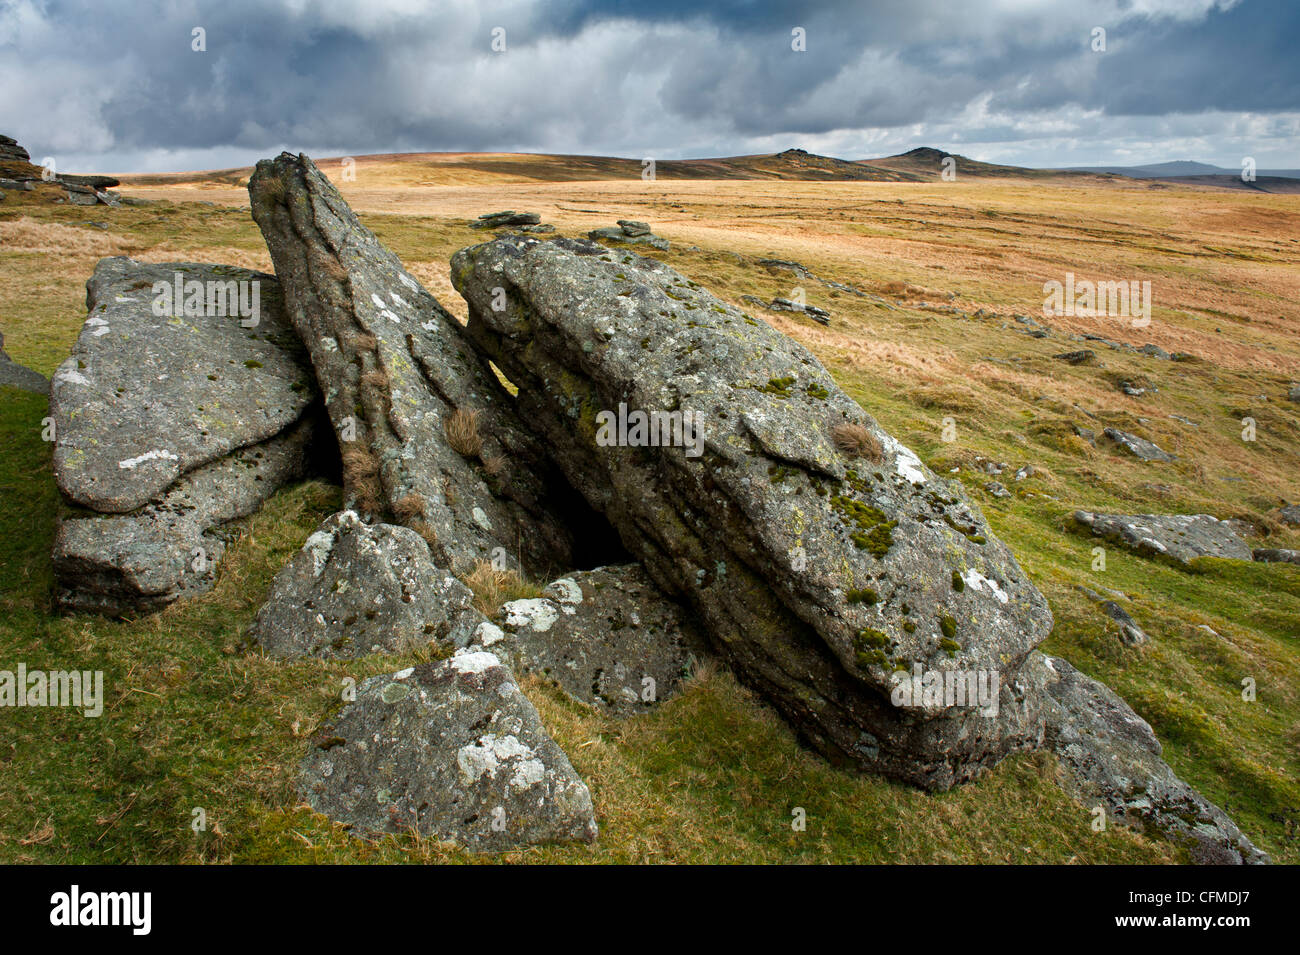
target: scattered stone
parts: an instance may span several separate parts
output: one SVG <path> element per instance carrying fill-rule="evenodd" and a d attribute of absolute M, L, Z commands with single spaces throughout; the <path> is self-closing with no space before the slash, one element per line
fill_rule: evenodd
<path fill-rule="evenodd" d="M 476 229 L 495 229 L 516 226 L 537 226 L 540 222 L 540 215 L 534 213 L 518 212 L 511 210 L 497 212 L 481 215 L 474 221 L 470 223 L 470 227 Z"/>
<path fill-rule="evenodd" d="M 812 305 L 795 303 L 787 299 L 778 297 L 773 299 L 768 308 L 773 311 L 781 311 L 802 313 L 824 325 L 829 325 L 830 312 Z"/>
<path fill-rule="evenodd" d="M 1208 515 L 1125 515 L 1096 513 L 1080 510 L 1074 513 L 1074 519 L 1098 536 L 1120 543 L 1148 556 L 1167 556 L 1182 564 L 1188 564 L 1194 559 L 1205 556 L 1242 560 L 1252 560 L 1251 550 L 1230 524 Z"/>
<path fill-rule="evenodd" d="M 1163 360 L 1169 360 L 1171 356 L 1165 351 L 1156 345 L 1148 343 L 1140 347 L 1138 351 L 1146 355 Z"/>
<path fill-rule="evenodd" d="M 1288 393 L 1288 399 L 1293 402 L 1300 402 L 1300 385 L 1296 385 L 1291 387 Z"/>
<path fill-rule="evenodd" d="M 1129 646 L 1138 646 L 1146 644 L 1149 638 L 1126 611 L 1119 605 L 1112 601 L 1103 601 L 1101 605 L 1102 611 L 1119 625 L 1121 641 Z"/>
<path fill-rule="evenodd" d="M 312 808 L 336 821 L 350 824 L 355 835 L 372 839 L 388 833 L 414 832 L 422 837 L 455 842 L 475 851 L 500 851 L 553 842 L 595 842 L 597 829 L 590 793 L 563 752 L 544 730 L 534 707 L 520 691 L 511 673 L 494 655 L 477 647 L 462 649 L 449 659 L 366 679 L 357 689 L 357 698 L 317 734 L 315 746 L 302 764 L 298 788 Z"/>
<path fill-rule="evenodd" d="M 588 239 L 615 241 L 633 245 L 645 244 L 662 251 L 670 249 L 670 242 L 653 234 L 646 223 L 629 220 L 619 220 L 619 226 L 596 229 L 588 233 Z"/>
<path fill-rule="evenodd" d="M 1169 417 L 1182 423 L 1194 428 L 1199 428 L 1199 424 L 1195 421 L 1186 417 L 1176 414 L 1170 414 Z"/>
<path fill-rule="evenodd" d="M 279 658 L 310 656 L 326 659 L 351 658 L 372 653 L 398 653 L 432 642 L 464 647 L 484 618 L 472 608 L 473 593 L 451 574 L 435 567 L 424 539 L 408 528 L 387 524 L 365 525 L 354 511 L 342 511 L 326 519 L 289 563 L 276 575 L 267 598 L 249 632 L 249 641 L 260 645 L 269 656 Z"/>
<path fill-rule="evenodd" d="M 851 400 L 807 349 L 722 302 L 661 263 L 577 240 L 510 237 L 458 252 L 453 258 L 452 281 L 470 305 L 470 334 L 519 387 L 521 411 L 547 440 L 555 459 L 576 488 L 601 510 L 659 587 L 690 605 L 714 646 L 819 750 L 834 760 L 934 789 L 945 789 L 1042 738 L 1035 700 L 1017 679 L 1021 662 L 1051 629 L 1051 610 L 960 488 L 938 478 Z M 905 694 L 892 702 L 899 667 L 999 672 L 998 715 L 990 719 L 973 706 L 939 706 Z M 692 416 L 700 440 L 647 447 L 600 440 L 593 412 L 620 407 Z M 845 460 L 831 441 L 831 428 L 842 423 L 867 429 L 881 448 L 878 461 Z M 512 309 L 492 309 L 493 288 L 512 288 Z"/>
<path fill-rule="evenodd" d="M 1080 350 L 1057 354 L 1052 357 L 1072 365 L 1079 365 L 1089 362 L 1095 358 L 1095 352 L 1089 349 Z"/>
<path fill-rule="evenodd" d="M 548 676 L 571 698 L 621 717 L 637 714 L 678 695 L 693 663 L 704 654 L 704 643 L 691 627 L 682 608 L 662 595 L 639 565 L 631 564 L 575 573 L 550 583 L 542 598 L 515 600 L 504 605 L 492 624 L 479 631 L 479 642 L 505 659 L 514 670 Z"/>
<path fill-rule="evenodd" d="M 1300 551 L 1292 549 L 1264 548 L 1253 550 L 1252 554 L 1254 561 L 1269 562 L 1287 562 L 1300 565 Z"/>
<path fill-rule="evenodd" d="M 513 401 L 467 338 L 461 324 L 436 301 L 358 219 L 339 193 L 308 157 L 287 154 L 259 162 L 249 184 L 252 213 L 266 239 L 284 292 L 286 313 L 306 344 L 342 449 L 345 504 L 369 519 L 412 527 L 428 541 L 436 564 L 461 573 L 496 554 L 521 556 L 526 570 L 573 565 L 571 532 L 551 508 L 550 494 L 560 486 L 541 446 L 516 415 Z M 449 426 L 461 431 L 458 448 L 448 438 Z"/>
<path fill-rule="evenodd" d="M 52 382 L 51 413 L 55 423 L 54 472 L 59 488 L 71 501 L 101 512 L 124 513 L 155 499 L 183 474 L 280 433 L 301 418 L 318 395 L 304 349 L 285 318 L 278 283 L 271 275 L 228 266 L 190 263 L 146 264 L 119 257 L 101 260 L 87 284 L 87 318 L 71 354 L 57 369 Z M 228 293 L 228 316 L 204 305 L 181 309 L 182 315 L 155 314 L 156 283 L 171 292 L 178 281 Z M 251 313 L 253 282 L 258 290 L 256 316 L 240 317 L 241 286 Z"/>
<path fill-rule="evenodd" d="M 1279 518 L 1282 523 L 1293 526 L 1300 526 L 1300 504 L 1290 504 L 1280 508 L 1279 513 Z"/>
<path fill-rule="evenodd" d="M 1103 432 L 1104 436 L 1109 439 L 1117 445 L 1143 461 L 1152 461 L 1171 462 L 1176 460 L 1176 456 L 1168 453 L 1152 442 L 1123 431 L 1108 426 Z"/>
<path fill-rule="evenodd" d="M 1121 381 L 1120 386 L 1124 394 L 1133 397 L 1139 397 L 1147 393 L 1147 387 L 1139 387 L 1128 381 Z"/>
<path fill-rule="evenodd" d="M 0 332 L 0 386 L 6 386 L 37 394 L 50 394 L 50 382 L 41 374 L 14 361 L 4 350 L 4 335 Z"/>
<path fill-rule="evenodd" d="M 1018 469 L 1015 474 L 1014 479 L 1017 481 L 1021 481 L 1030 478 L 1036 473 L 1035 468 L 1031 465 L 1027 464 Z"/>
<path fill-rule="evenodd" d="M 1059 658 L 1040 657 L 1051 678 L 1047 685 L 1047 742 L 1066 766 L 1071 790 L 1089 808 L 1097 799 L 1113 819 L 1138 828 L 1149 828 L 1187 847 L 1193 861 L 1199 864 L 1268 864 L 1268 856 L 1254 846 L 1223 811 L 1180 780 L 1162 758 L 1162 748 L 1150 727 L 1116 693 Z"/>
<path fill-rule="evenodd" d="M 996 498 L 1007 498 L 1011 497 L 1011 493 L 998 481 L 989 482 L 984 485 L 986 491 Z"/>
<path fill-rule="evenodd" d="M 1076 435 L 1090 444 L 1096 445 L 1096 433 L 1094 430 L 1074 425 L 1073 430 Z"/>

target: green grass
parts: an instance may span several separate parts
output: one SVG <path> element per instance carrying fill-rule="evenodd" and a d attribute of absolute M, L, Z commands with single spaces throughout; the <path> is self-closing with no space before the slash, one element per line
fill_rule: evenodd
<path fill-rule="evenodd" d="M 1150 863 L 1184 859 L 1168 842 L 1116 827 L 1094 834 L 1088 810 L 1064 794 L 1053 756 L 1021 754 L 953 793 L 933 794 L 834 769 L 802 747 L 776 715 L 724 671 L 705 668 L 683 696 L 645 716 L 621 722 L 589 712 L 536 680 L 524 683 L 548 728 L 592 788 L 602 833 L 595 846 L 542 848 L 485 859 L 405 836 L 367 845 L 300 805 L 292 781 L 309 734 L 337 708 L 342 680 L 390 671 L 424 658 L 421 654 L 343 662 L 276 662 L 237 649 L 276 571 L 339 501 L 338 490 L 315 482 L 287 489 L 238 527 L 213 592 L 152 616 L 123 621 L 51 613 L 49 556 L 59 502 L 40 428 L 45 399 L 0 388 L 0 667 L 101 669 L 105 676 L 105 714 L 96 720 L 63 710 L 0 710 L 0 862 L 401 862 L 405 861 L 984 862 Z M 1174 431 L 1164 418 L 1145 433 L 1162 443 L 1180 434 L 1179 463 L 1148 467 L 1072 440 L 1062 422 L 1083 421 L 1066 401 L 1039 401 L 1065 375 L 1087 388 L 1096 369 L 1064 367 L 1043 357 L 1064 348 L 1001 331 L 996 321 L 943 316 L 911 305 L 897 311 L 809 286 L 809 302 L 833 309 L 833 337 L 813 346 L 844 388 L 938 471 L 962 481 L 1052 605 L 1058 625 L 1045 647 L 1112 686 L 1152 724 L 1175 771 L 1225 809 L 1277 862 L 1300 862 L 1300 567 L 1205 561 L 1181 570 L 1108 547 L 1105 573 L 1091 571 L 1093 541 L 1070 527 L 1073 508 L 1234 512 L 1272 529 L 1277 547 L 1298 542 L 1267 516 L 1296 472 L 1295 413 L 1267 404 L 1263 441 L 1242 447 L 1233 406 L 1278 383 L 1206 364 L 1179 366 L 1107 351 L 1111 371 L 1159 375 L 1158 407 L 1204 420 L 1196 432 Z M 48 374 L 68 352 L 83 319 L 83 284 L 97 256 L 81 255 L 54 269 L 49 254 L 0 251 L 0 313 L 12 355 Z M 0 214 L 62 224 L 107 218 L 124 248 L 146 251 L 165 243 L 181 258 L 210 259 L 212 247 L 262 254 L 261 238 L 246 213 L 186 203 L 106 211 L 32 205 Z M 923 373 L 906 382 L 856 357 L 855 345 L 883 340 L 922 350 L 943 346 L 971 362 L 983 355 L 1028 356 L 1024 381 L 947 380 Z M 790 282 L 718 250 L 674 250 L 661 258 L 725 299 L 783 294 Z M 488 238 L 454 222 L 410 216 L 367 216 L 376 231 L 407 263 L 444 266 L 454 249 Z M 1153 641 L 1143 648 L 1126 648 L 1076 584 L 1117 589 Z M 989 497 L 972 465 L 976 455 L 1040 468 L 1002 501 Z M 848 263 L 809 264 L 823 276 L 868 287 L 907 275 L 872 276 Z M 1243 703 L 1239 683 L 1248 675 L 1258 682 L 1258 701 Z M 959 442 L 939 440 L 945 416 L 958 420 Z M 206 811 L 207 831 L 191 830 L 193 809 Z M 795 807 L 807 811 L 806 832 L 790 826 Z M 987 288 L 991 307 L 1006 290 Z"/>

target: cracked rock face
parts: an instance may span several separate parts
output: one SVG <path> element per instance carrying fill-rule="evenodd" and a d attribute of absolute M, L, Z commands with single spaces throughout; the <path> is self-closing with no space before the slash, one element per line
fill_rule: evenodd
<path fill-rule="evenodd" d="M 70 357 L 59 367 L 51 384 L 51 413 L 55 427 L 54 468 L 57 485 L 68 499 L 88 509 L 62 519 L 53 552 L 58 606 L 117 615 L 156 608 L 210 587 L 225 546 L 222 525 L 252 513 L 279 488 L 307 471 L 317 395 L 303 348 L 282 314 L 278 285 L 272 276 L 228 266 L 187 263 L 148 265 L 120 257 L 101 260 L 87 286 L 88 316 Z"/>
<path fill-rule="evenodd" d="M 53 548 L 56 605 L 63 609 L 118 616 L 136 611 L 154 611 L 182 597 L 202 593 L 213 585 L 218 565 L 226 549 L 223 525 L 256 512 L 277 489 L 304 476 L 315 421 L 306 417 L 290 429 L 262 443 L 240 449 L 188 473 L 142 507 L 128 514 L 78 515 L 61 519 Z"/>
<path fill-rule="evenodd" d="M 1225 813 L 1177 777 L 1162 758 L 1162 748 L 1148 724 L 1109 688 L 1085 675 L 1065 661 L 1035 654 L 1026 670 L 1042 665 L 1047 670 L 1047 742 L 1067 766 L 1075 794 L 1088 806 L 1099 800 L 1111 817 L 1140 828 L 1149 826 L 1188 848 L 1193 861 L 1202 864 L 1267 864 L 1269 857 L 1254 846 Z"/>
<path fill-rule="evenodd" d="M 1079 510 L 1074 513 L 1075 521 L 1096 536 L 1119 543 L 1147 556 L 1163 556 L 1186 565 L 1196 558 L 1206 556 L 1242 560 L 1252 560 L 1252 550 L 1229 523 L 1207 515 L 1126 515 L 1097 513 Z"/>
<path fill-rule="evenodd" d="M 834 760 L 938 790 L 963 781 L 1017 747 L 1037 745 L 1043 733 L 1035 699 L 1017 679 L 1022 660 L 1052 629 L 1049 607 L 961 490 L 938 478 L 843 392 L 807 349 L 709 294 L 660 263 L 574 239 L 543 242 L 516 235 L 461 251 L 452 258 L 452 281 L 470 304 L 470 335 L 519 387 L 520 411 L 543 436 L 566 477 L 610 522 L 659 586 L 694 609 L 713 646 L 819 750 Z M 896 703 L 897 672 L 923 670 L 997 673 L 997 711 L 904 697 Z M 866 431 L 881 451 L 875 458 L 848 458 L 831 439 L 838 425 Z M 607 427 L 619 407 L 659 414 L 658 442 L 632 430 Z M 495 289 L 505 290 L 506 308 L 492 308 Z M 675 444 L 669 415 L 679 413 Z"/>
<path fill-rule="evenodd" d="M 350 826 L 364 838 L 410 831 L 480 851 L 503 851 L 542 843 L 595 841 L 597 826 L 588 788 L 541 725 L 536 712 L 497 657 L 477 646 L 460 650 L 449 659 L 367 679 L 358 686 L 357 698 L 317 735 L 316 745 L 302 764 L 299 788 L 313 809 Z"/>
<path fill-rule="evenodd" d="M 426 542 L 409 528 L 387 524 L 365 525 L 354 511 L 344 511 L 327 518 L 277 576 L 248 636 L 272 657 L 284 658 L 308 655 L 326 659 L 351 658 L 372 653 L 399 653 L 421 644 L 440 641 L 450 646 L 465 646 L 483 619 L 472 607 L 473 595 L 467 586 L 433 563 Z"/>
<path fill-rule="evenodd" d="M 281 310 L 278 284 L 272 276 L 229 266 L 191 263 L 147 264 L 120 257 L 101 260 L 87 284 L 87 318 L 71 354 L 52 376 L 51 411 L 55 424 L 54 469 L 59 488 L 71 501 L 104 513 L 128 513 L 155 498 L 182 475 L 239 449 L 274 437 L 300 419 L 317 394 L 305 352 Z M 157 314 L 155 283 L 168 289 L 175 313 Z M 241 288 L 251 314 L 239 316 Z M 179 310 L 174 292 L 178 274 L 183 285 Z M 257 313 L 252 316 L 253 283 L 257 283 Z"/>
<path fill-rule="evenodd" d="M 548 508 L 549 479 L 544 453 L 515 416 L 511 398 L 467 340 L 460 324 L 418 283 L 364 225 L 309 158 L 287 154 L 259 162 L 249 185 L 252 213 L 265 238 L 283 288 L 288 318 L 307 346 L 341 449 L 346 500 L 367 519 L 400 523 L 422 533 L 439 565 L 463 572 L 500 549 L 506 557 L 540 573 L 571 565 L 572 536 Z M 476 435 L 454 449 L 446 433 L 454 413 L 475 417 Z"/>
<path fill-rule="evenodd" d="M 535 673 L 551 679 L 572 698 L 620 717 L 635 715 L 679 694 L 694 660 L 704 653 L 704 644 L 690 624 L 682 608 L 662 594 L 639 565 L 621 565 L 574 573 L 549 583 L 542 598 L 517 600 L 505 604 L 492 622 L 478 631 L 477 640 L 508 661 L 516 671 Z"/>

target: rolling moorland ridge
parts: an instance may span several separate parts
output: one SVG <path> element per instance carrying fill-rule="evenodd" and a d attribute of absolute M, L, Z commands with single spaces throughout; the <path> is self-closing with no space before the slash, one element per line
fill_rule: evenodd
<path fill-rule="evenodd" d="M 0 857 L 8 861 L 774 861 L 1037 862 L 1296 861 L 1300 596 L 1295 311 L 1300 214 L 1285 191 L 992 166 L 928 149 L 857 163 L 804 153 L 658 163 L 589 157 L 441 154 L 267 160 L 254 171 L 46 179 L 12 143 L 0 169 L 0 330 L 4 331 L 0 662 L 104 672 L 103 715 L 51 708 L 7 710 Z M 702 412 L 701 450 L 602 445 L 596 415 L 627 405 Z M 152 310 L 152 292 L 180 269 L 190 278 L 259 285 L 259 322 Z M 915 667 L 1004 674 L 998 713 L 885 699 Z M 1132 295 L 1124 314 L 1092 314 L 1071 292 L 1116 282 Z"/>

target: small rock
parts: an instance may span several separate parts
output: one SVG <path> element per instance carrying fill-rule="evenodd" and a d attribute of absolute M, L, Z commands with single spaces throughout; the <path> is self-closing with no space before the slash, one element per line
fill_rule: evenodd
<path fill-rule="evenodd" d="M 1008 498 L 1012 494 L 1000 483 L 995 481 L 986 483 L 984 487 L 986 491 L 996 498 Z"/>
<path fill-rule="evenodd" d="M 1257 561 L 1268 562 L 1287 562 L 1300 565 L 1300 550 L 1271 548 L 1255 549 L 1252 558 Z"/>
<path fill-rule="evenodd" d="M 1079 365 L 1090 361 L 1095 358 L 1095 352 L 1090 349 L 1083 349 L 1054 355 L 1053 358 L 1060 360 L 1072 365 Z"/>
<path fill-rule="evenodd" d="M 1148 555 L 1164 555 L 1184 564 L 1203 556 L 1243 560 L 1252 560 L 1251 551 L 1232 526 L 1209 515 L 1125 515 L 1096 513 L 1079 510 L 1074 513 L 1074 520 L 1093 531 L 1094 536 L 1106 538 Z"/>
<path fill-rule="evenodd" d="M 540 218 L 539 214 L 506 210 L 479 216 L 477 220 L 470 223 L 471 228 L 480 229 L 494 229 L 513 226 L 534 226 L 540 223 Z"/>
<path fill-rule="evenodd" d="M 595 842 L 597 829 L 590 793 L 559 746 L 546 733 L 536 711 L 496 656 L 477 646 L 460 650 L 452 658 L 366 679 L 357 689 L 357 698 L 317 734 L 315 746 L 302 764 L 298 787 L 312 808 L 337 821 L 350 824 L 354 833 L 367 838 L 413 830 L 421 836 L 458 843 L 476 851 L 500 851 L 553 842 Z"/>
<path fill-rule="evenodd" d="M 1129 646 L 1139 646 L 1147 643 L 1149 638 L 1125 610 L 1113 601 L 1104 601 L 1101 605 L 1102 611 L 1120 626 L 1120 637 L 1122 642 Z"/>
<path fill-rule="evenodd" d="M 1279 509 L 1279 518 L 1282 523 L 1294 526 L 1300 526 L 1300 504 L 1289 504 Z"/>
<path fill-rule="evenodd" d="M 1171 462 L 1176 460 L 1176 456 L 1168 453 L 1152 442 L 1123 431 L 1109 427 L 1103 430 L 1104 436 L 1133 455 L 1144 461 L 1152 461 Z"/>

